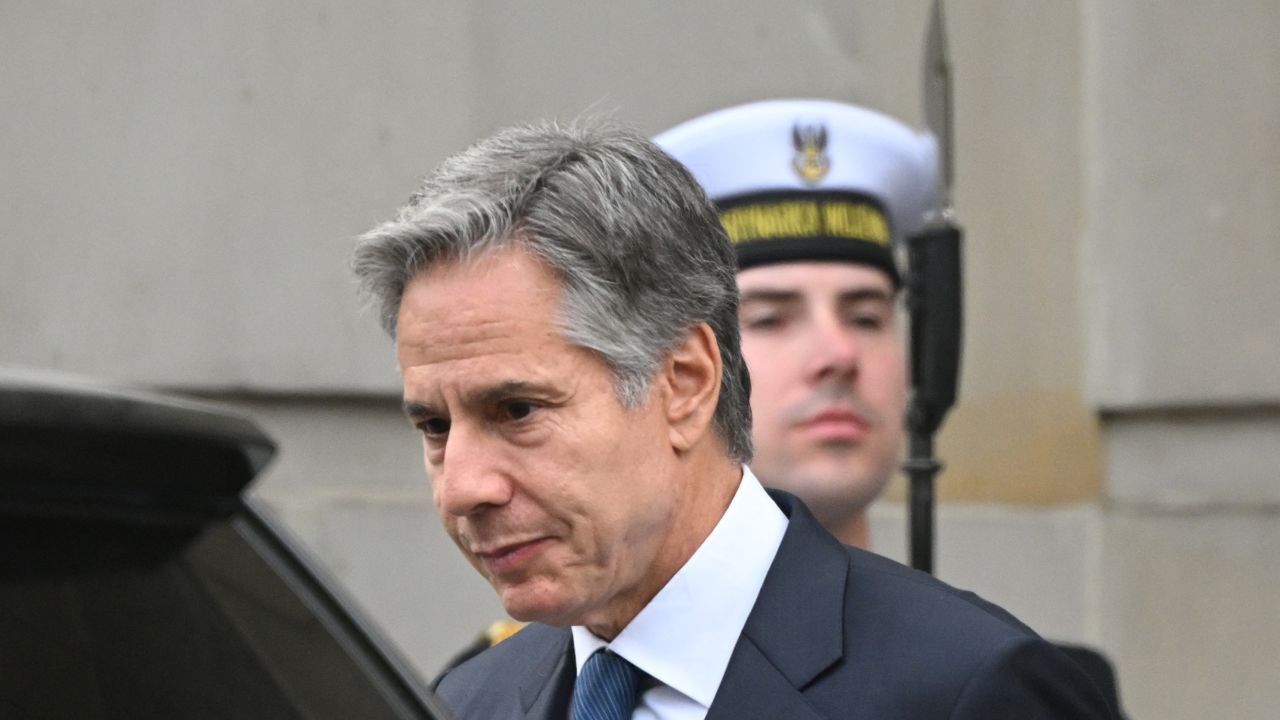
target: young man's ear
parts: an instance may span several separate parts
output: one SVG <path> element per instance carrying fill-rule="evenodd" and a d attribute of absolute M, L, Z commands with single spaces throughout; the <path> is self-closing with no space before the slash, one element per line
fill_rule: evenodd
<path fill-rule="evenodd" d="M 672 446 L 679 452 L 688 451 L 710 432 L 712 420 L 718 400 L 723 370 L 719 347 L 713 331 L 707 323 L 701 323 L 689 330 L 683 342 L 670 352 L 663 369 L 665 383 L 667 387 L 666 410 Z"/>

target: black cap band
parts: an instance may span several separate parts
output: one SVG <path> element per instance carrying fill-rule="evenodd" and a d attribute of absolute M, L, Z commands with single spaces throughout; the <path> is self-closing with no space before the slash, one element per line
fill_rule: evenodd
<path fill-rule="evenodd" d="M 879 200 L 869 195 L 852 191 L 815 191 L 793 190 L 740 195 L 717 201 L 722 222 L 737 253 L 739 269 L 774 263 L 800 261 L 842 261 L 871 265 L 885 272 L 896 287 L 900 285 L 900 277 L 894 261 L 890 220 Z"/>

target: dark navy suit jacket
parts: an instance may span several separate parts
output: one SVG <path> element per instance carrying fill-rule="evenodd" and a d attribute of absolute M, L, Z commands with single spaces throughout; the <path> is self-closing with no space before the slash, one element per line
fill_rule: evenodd
<path fill-rule="evenodd" d="M 821 527 L 800 501 L 782 492 L 769 492 L 791 521 L 735 649 L 707 720 L 810 720 L 838 718 L 913 720 L 1080 719 L 1112 717 L 1101 694 L 1071 660 L 1000 608 L 878 555 L 843 546 Z M 565 720 L 576 674 L 570 630 L 535 623 L 436 680 L 436 690 L 463 720 Z"/>

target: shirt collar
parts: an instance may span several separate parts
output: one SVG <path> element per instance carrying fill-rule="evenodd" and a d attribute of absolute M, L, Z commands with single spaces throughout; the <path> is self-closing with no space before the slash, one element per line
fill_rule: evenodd
<path fill-rule="evenodd" d="M 744 466 L 742 479 L 729 506 L 708 537 L 683 566 L 611 643 L 606 643 L 581 625 L 572 628 L 576 664 L 579 672 L 591 653 L 606 646 L 653 678 L 708 708 L 711 704 L 740 635 L 785 532 L 788 521 L 749 469 Z"/>

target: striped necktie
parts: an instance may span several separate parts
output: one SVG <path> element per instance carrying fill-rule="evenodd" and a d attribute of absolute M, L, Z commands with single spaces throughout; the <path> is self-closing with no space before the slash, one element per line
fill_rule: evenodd
<path fill-rule="evenodd" d="M 572 720 L 629 720 L 636 704 L 639 679 L 636 669 L 625 659 L 607 650 L 601 649 L 591 655 L 583 667 L 574 686 Z"/>

